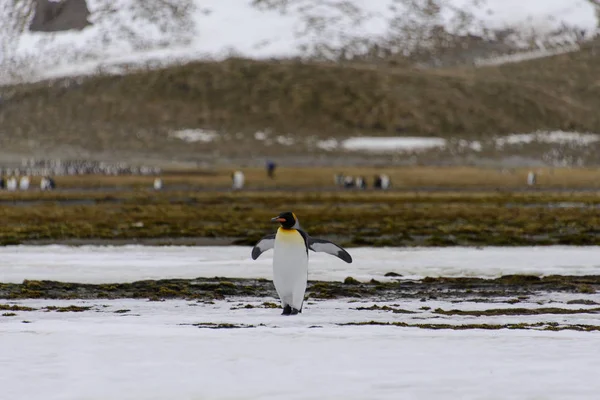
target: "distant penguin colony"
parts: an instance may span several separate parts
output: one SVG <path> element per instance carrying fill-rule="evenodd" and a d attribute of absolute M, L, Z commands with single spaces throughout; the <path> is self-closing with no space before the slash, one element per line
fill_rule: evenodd
<path fill-rule="evenodd" d="M 334 174 L 334 182 L 336 186 L 342 187 L 346 189 L 350 189 L 355 188 L 363 190 L 368 188 L 367 179 L 363 176 L 354 177 L 352 176 L 347 176 L 341 173 Z M 381 190 L 387 190 L 391 188 L 391 181 L 390 177 L 386 174 L 379 174 L 374 176 L 373 183 L 373 188 Z"/>
<path fill-rule="evenodd" d="M 301 229 L 297 218 L 293 212 L 283 212 L 270 220 L 281 224 L 276 233 L 265 236 L 252 249 L 252 257 L 255 261 L 262 253 L 270 249 L 274 249 L 273 264 L 273 281 L 277 292 L 280 298 L 283 310 L 282 315 L 294 315 L 301 313 L 308 279 L 308 249 L 317 252 L 324 252 L 335 256 L 348 263 L 352 263 L 352 258 L 348 252 L 336 244 L 325 240 L 311 237 Z"/>

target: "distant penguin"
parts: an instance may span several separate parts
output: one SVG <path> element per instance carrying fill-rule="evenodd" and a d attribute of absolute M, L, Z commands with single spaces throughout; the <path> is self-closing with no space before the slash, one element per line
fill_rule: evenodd
<path fill-rule="evenodd" d="M 293 212 L 283 212 L 270 220 L 281 224 L 276 233 L 265 236 L 252 248 L 252 257 L 255 261 L 264 251 L 274 248 L 273 265 L 273 281 L 281 302 L 283 310 L 282 315 L 295 315 L 302 311 L 308 276 L 308 250 L 327 253 L 335 256 L 348 263 L 352 262 L 351 255 L 338 245 L 328 241 L 311 237 L 301 229 L 297 218 Z"/>
<path fill-rule="evenodd" d="M 245 177 L 242 171 L 235 171 L 232 175 L 232 188 L 235 190 L 239 190 L 243 189 L 244 185 Z"/>
<path fill-rule="evenodd" d="M 356 187 L 360 189 L 366 189 L 367 185 L 365 177 L 361 176 L 356 178 Z"/>
<path fill-rule="evenodd" d="M 50 184 L 48 179 L 45 176 L 41 178 L 40 185 L 40 189 L 43 191 L 49 190 L 50 188 Z"/>
<path fill-rule="evenodd" d="M 266 166 L 268 178 L 274 179 L 275 178 L 274 173 L 276 168 L 276 164 L 272 161 L 268 160 Z"/>
<path fill-rule="evenodd" d="M 527 184 L 530 186 L 534 186 L 536 183 L 536 174 L 532 171 L 531 170 L 528 174 L 527 179 Z"/>
<path fill-rule="evenodd" d="M 341 173 L 339 173 L 334 175 L 334 184 L 337 186 L 343 186 L 344 184 L 344 175 Z"/>
<path fill-rule="evenodd" d="M 19 182 L 19 189 L 24 191 L 29 189 L 30 183 L 30 178 L 27 176 L 22 176 Z"/>
<path fill-rule="evenodd" d="M 343 186 L 346 188 L 350 188 L 354 187 L 355 183 L 354 182 L 354 178 L 351 176 L 347 176 L 344 178 L 344 182 Z"/>
<path fill-rule="evenodd" d="M 6 185 L 4 177 L 0 177 L 0 190 L 5 188 Z"/>
<path fill-rule="evenodd" d="M 13 177 L 8 178 L 6 185 L 7 190 L 10 191 L 16 191 L 18 187 L 18 185 L 16 177 L 13 176 Z"/>
<path fill-rule="evenodd" d="M 381 189 L 381 176 L 379 175 L 375 175 L 374 180 L 373 187 L 376 189 Z"/>
<path fill-rule="evenodd" d="M 157 191 L 162 189 L 163 185 L 162 179 L 158 178 L 156 178 L 153 183 L 153 186 L 154 190 L 158 190 Z"/>
<path fill-rule="evenodd" d="M 384 174 L 382 174 L 381 177 L 381 188 L 382 190 L 386 190 L 390 188 L 391 186 L 391 181 L 388 175 Z"/>

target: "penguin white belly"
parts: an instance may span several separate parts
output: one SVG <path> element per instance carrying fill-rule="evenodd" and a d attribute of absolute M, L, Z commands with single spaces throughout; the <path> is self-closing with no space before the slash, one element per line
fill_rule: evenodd
<path fill-rule="evenodd" d="M 281 228 L 277 232 L 274 244 L 273 270 L 274 284 L 280 298 L 284 306 L 289 305 L 293 308 L 301 310 L 307 285 L 308 265 L 308 256 L 304 239 L 298 231 L 294 230 L 285 230 Z"/>

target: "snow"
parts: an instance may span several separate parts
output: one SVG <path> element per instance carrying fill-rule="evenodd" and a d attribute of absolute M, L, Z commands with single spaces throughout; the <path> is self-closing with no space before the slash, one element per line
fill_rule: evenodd
<path fill-rule="evenodd" d="M 108 73 L 122 73 L 133 67 L 155 67 L 204 59 L 221 59 L 231 56 L 240 56 L 258 59 L 273 58 L 308 57 L 320 54 L 326 57 L 336 57 L 336 50 L 350 47 L 349 53 L 363 53 L 369 43 L 384 43 L 391 38 L 398 39 L 404 28 L 414 31 L 412 24 L 417 24 L 426 32 L 440 23 L 453 32 L 483 34 L 486 28 L 513 28 L 522 33 L 520 40 L 525 44 L 532 33 L 550 34 L 566 24 L 588 32 L 596 31 L 598 22 L 592 4 L 585 0 L 489 0 L 485 1 L 463 0 L 442 1 L 442 13 L 432 21 L 423 20 L 423 16 L 408 10 L 395 0 L 328 2 L 305 0 L 293 2 L 276 11 L 253 5 L 253 0 L 239 1 L 231 8 L 231 0 L 191 0 L 193 7 L 184 23 L 174 19 L 161 19 L 161 30 L 145 16 L 139 18 L 131 1 L 122 0 L 117 13 L 106 12 L 108 0 L 88 0 L 93 25 L 80 32 L 40 33 L 26 32 L 11 40 L 11 54 L 0 57 L 1 84 L 14 81 L 11 72 L 21 74 L 20 79 L 31 81 L 64 76 L 91 74 L 101 71 Z M 474 17 L 469 29 L 460 24 L 460 10 Z M 397 42 L 407 47 L 414 46 L 415 39 L 407 36 Z M 16 60 L 12 71 L 2 64 L 9 58 Z M 9 17 L 0 10 L 0 19 Z M 567 45 L 573 39 L 566 36 Z"/>
<path fill-rule="evenodd" d="M 0 247 L 0 282 L 21 283 L 24 279 L 39 280 L 51 280 L 91 283 L 130 282 L 146 279 L 188 278 L 207 277 L 272 278 L 272 251 L 266 252 L 256 262 L 250 258 L 250 247 L 238 246 L 187 247 L 183 246 L 89 246 L 73 247 L 53 245 L 49 246 L 12 246 Z M 549 246 L 545 247 L 504 247 L 398 248 L 354 248 L 348 249 L 354 260 L 351 265 L 327 254 L 311 252 L 309 264 L 309 280 L 339 281 L 351 276 L 364 282 L 374 278 L 383 281 L 393 279 L 383 276 L 389 272 L 394 272 L 408 279 L 413 279 L 431 276 L 495 278 L 506 274 L 530 274 L 540 276 L 556 274 L 571 275 L 592 275 L 600 273 L 600 247 Z"/>
<path fill-rule="evenodd" d="M 200 129 L 188 129 L 172 132 L 168 135 L 177 138 L 190 143 L 197 142 L 204 142 L 206 143 L 211 142 L 216 139 L 219 135 L 216 131 L 212 131 Z"/>
<path fill-rule="evenodd" d="M 281 136 L 279 136 L 276 137 L 276 142 L 281 145 L 288 146 L 294 145 L 295 141 L 292 137 L 279 135 Z"/>
<path fill-rule="evenodd" d="M 462 139 L 460 139 L 457 144 L 460 149 L 469 149 L 478 152 L 482 151 L 483 147 L 480 141 L 470 141 Z"/>
<path fill-rule="evenodd" d="M 500 28 L 512 27 L 525 30 L 535 31 L 541 34 L 548 33 L 561 28 L 563 24 L 577 26 L 583 29 L 594 30 L 597 26 L 597 20 L 594 13 L 594 6 L 587 0 L 489 0 L 479 7 L 473 7 L 472 10 L 477 18 L 482 20 L 488 28 Z"/>
<path fill-rule="evenodd" d="M 593 133 L 567 132 L 563 131 L 537 131 L 537 132 L 521 134 L 514 134 L 503 137 L 496 138 L 495 143 L 497 147 L 501 148 L 507 145 L 511 145 L 526 144 L 534 142 L 545 143 L 570 144 L 583 146 L 600 141 L 600 135 Z"/>
<path fill-rule="evenodd" d="M 574 52 L 580 50 L 580 46 L 576 44 L 570 44 L 554 49 L 541 49 L 525 52 L 520 52 L 496 57 L 480 59 L 475 59 L 474 64 L 479 67 L 500 65 L 510 63 L 514 63 L 541 58 Z"/>
<path fill-rule="evenodd" d="M 257 132 L 255 132 L 254 137 L 256 140 L 263 141 L 267 139 L 267 134 L 265 132 L 259 131 Z"/>
<path fill-rule="evenodd" d="M 335 139 L 327 139 L 325 140 L 317 141 L 316 146 L 317 147 L 323 150 L 330 151 L 336 149 L 338 146 L 338 141 Z"/>
<path fill-rule="evenodd" d="M 41 311 L 18 312 L 18 316 L 0 318 L 2 337 L 0 344 L 0 383 L 5 398 L 62 400 L 199 398 L 222 399 L 426 399 L 595 399 L 600 388 L 596 373 L 600 367 L 600 334 L 572 331 L 548 332 L 529 330 L 435 330 L 386 326 L 336 326 L 338 321 L 419 321 L 417 315 L 353 310 L 366 304 L 331 300 L 312 303 L 302 315 L 283 318 L 276 309 L 231 309 L 238 303 L 222 301 L 207 304 L 176 300 L 153 302 L 138 300 L 63 301 L 29 300 L 18 304 L 35 307 L 77 305 L 94 306 L 92 310 L 78 313 Z M 228 321 L 262 326 L 245 329 L 201 329 L 190 324 Z M 467 318 L 442 317 L 437 323 L 459 323 Z M 131 312 L 115 314 L 124 308 Z"/>
<path fill-rule="evenodd" d="M 176 398 L 245 399 L 450 399 L 595 399 L 600 388 L 596 373 L 600 368 L 600 332 L 544 331 L 536 323 L 566 328 L 582 325 L 600 325 L 600 318 L 595 308 L 600 301 L 600 293 L 535 292 L 522 295 L 518 304 L 506 303 L 513 298 L 492 297 L 486 302 L 470 301 L 469 295 L 422 300 L 419 295 L 388 301 L 365 299 L 307 300 L 299 316 L 283 317 L 280 309 L 264 308 L 264 302 L 279 302 L 274 298 L 233 298 L 211 301 L 183 300 L 150 301 L 141 299 L 54 300 L 50 299 L 0 300 L 0 304 L 34 307 L 33 311 L 16 310 L 0 316 L 0 386 L 6 399 L 90 400 L 103 399 L 127 400 Z M 19 282 L 25 279 L 47 279 L 83 282 L 123 282 L 141 279 L 209 277 L 271 277 L 271 251 L 264 254 L 256 261 L 249 260 L 250 247 L 54 246 L 0 246 L 0 282 Z M 562 274 L 585 275 L 598 273 L 600 247 L 521 247 L 515 248 L 352 248 L 354 263 L 349 265 L 328 255 L 311 253 L 309 279 L 338 280 L 350 275 L 364 279 L 385 279 L 383 273 L 393 271 L 410 276 L 473 276 L 492 277 L 507 273 Z M 491 315 L 481 316 L 439 314 L 436 310 L 536 309 L 544 307 L 587 310 L 576 314 Z M 528 329 L 427 329 L 422 324 L 443 324 L 451 327 L 472 324 L 521 324 Z M 81 312 L 56 312 L 44 307 L 67 307 L 72 305 L 91 308 Z M 413 311 L 409 313 L 358 309 L 376 305 Z M 405 327 L 343 324 L 372 322 L 409 324 Z M 235 324 L 240 329 L 208 329 L 218 324 Z M 583 300 L 592 305 L 567 303 L 572 300 Z"/>
<path fill-rule="evenodd" d="M 347 150 L 358 151 L 386 152 L 401 151 L 417 151 L 435 148 L 440 148 L 446 146 L 446 140 L 442 138 L 422 137 L 357 137 L 344 140 L 341 144 L 342 148 Z"/>

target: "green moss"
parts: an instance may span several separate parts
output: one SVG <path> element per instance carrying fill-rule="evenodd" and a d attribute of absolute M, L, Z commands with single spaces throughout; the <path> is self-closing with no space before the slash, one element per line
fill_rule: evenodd
<path fill-rule="evenodd" d="M 436 234 L 434 235 L 429 237 L 425 240 L 425 244 L 429 246 L 438 247 L 454 246 L 458 244 L 456 240 L 455 239 L 448 236 L 444 236 Z"/>
<path fill-rule="evenodd" d="M 356 285 L 360 284 L 360 282 L 354 278 L 349 276 L 344 279 L 344 284 L 349 285 Z"/>
<path fill-rule="evenodd" d="M 181 293 L 179 290 L 174 289 L 166 287 L 159 287 L 157 295 L 160 297 L 165 297 L 169 298 L 180 297 Z"/>
<path fill-rule="evenodd" d="M 493 279 L 428 277 L 419 281 L 409 280 L 395 280 L 391 282 L 359 282 L 355 279 L 345 282 L 308 282 L 307 295 L 312 299 L 355 298 L 375 298 L 390 299 L 413 298 L 426 300 L 430 298 L 446 298 L 452 301 L 462 299 L 475 302 L 499 297 L 502 302 L 516 303 L 537 292 L 559 292 L 578 293 L 583 284 L 592 287 L 600 286 L 600 276 L 548 276 L 543 278 L 526 276 L 512 275 Z M 193 299 L 203 301 L 236 297 L 276 298 L 277 294 L 271 281 L 263 279 L 231 279 L 227 281 L 217 278 L 197 278 L 195 279 L 184 279 L 150 280 L 110 285 L 99 285 L 40 281 L 36 291 L 29 290 L 22 284 L 0 284 L 0 298 L 13 299 L 33 298 L 70 299 L 129 298 L 159 300 L 169 298 Z"/>
<path fill-rule="evenodd" d="M 375 304 L 369 307 L 359 307 L 355 308 L 355 310 L 359 310 L 380 311 L 390 311 L 394 313 L 403 314 L 415 314 L 415 312 L 414 311 L 406 310 L 388 306 L 379 306 Z"/>
<path fill-rule="evenodd" d="M 578 287 L 578 291 L 579 293 L 588 294 L 592 294 L 596 293 L 596 291 L 592 286 L 588 285 L 581 285 Z"/>
<path fill-rule="evenodd" d="M 252 194 L 241 194 L 229 197 L 218 192 L 201 194 L 177 193 L 154 194 L 151 199 L 127 192 L 122 193 L 117 201 L 76 207 L 47 201 L 33 207 L 7 206 L 3 208 L 3 224 L 0 228 L 0 237 L 11 235 L 22 241 L 40 238 L 40 230 L 45 230 L 44 237 L 54 241 L 77 239 L 99 240 L 104 239 L 129 241 L 154 238 L 191 238 L 228 237 L 231 242 L 248 236 L 248 232 L 253 232 L 252 245 L 258 237 L 273 231 L 267 222 L 274 208 L 291 207 L 302 215 L 306 230 L 314 235 L 335 237 L 338 243 L 350 242 L 351 246 L 360 245 L 384 246 L 401 239 L 412 238 L 410 244 L 438 246 L 461 245 L 494 245 L 549 244 L 567 240 L 560 233 L 566 226 L 578 235 L 584 235 L 589 243 L 600 244 L 600 232 L 590 232 L 589 226 L 600 224 L 600 218 L 581 209 L 555 209 L 544 206 L 545 202 L 554 202 L 559 194 L 549 194 L 534 200 L 542 206 L 517 209 L 506 208 L 501 194 L 480 195 L 467 192 L 456 194 L 421 196 L 417 197 L 394 192 L 369 196 L 355 192 L 339 194 L 301 192 L 293 195 L 274 191 L 261 193 L 260 199 Z M 347 204 L 336 213 L 337 223 L 331 224 L 330 209 L 340 203 Z M 251 217 L 242 208 L 234 209 L 249 202 L 257 205 Z M 131 220 L 144 223 L 144 230 L 128 229 Z M 33 281 L 25 285 L 27 290 L 36 290 L 40 282 Z M 98 195 L 73 192 L 73 198 Z M 237 224 L 230 224 L 222 220 L 225 213 Z M 106 293 L 115 290 L 115 284 L 104 285 Z M 399 204 L 394 207 L 378 207 L 382 204 Z M 225 279 L 222 285 L 224 289 L 230 279 Z M 526 197 L 517 197 L 518 201 L 526 201 Z M 194 196 L 194 203 L 189 202 L 189 196 Z M 354 232 L 354 240 L 347 232 Z M 29 196 L 25 193 L 14 196 Z"/>
<path fill-rule="evenodd" d="M 511 315 L 530 315 L 553 314 L 580 314 L 584 313 L 595 314 L 600 312 L 600 308 L 580 309 L 568 309 L 556 308 L 519 308 L 499 309 L 477 310 L 444 310 L 439 308 L 434 310 L 433 313 L 445 315 L 476 316 L 488 316 Z"/>
<path fill-rule="evenodd" d="M 43 308 L 48 311 L 65 312 L 81 312 L 90 310 L 93 307 L 87 306 L 81 306 L 71 305 L 66 307 L 48 306 L 47 306 Z"/>
<path fill-rule="evenodd" d="M 30 307 L 17 305 L 0 304 L 0 310 L 9 311 L 34 311 L 38 309 Z"/>
<path fill-rule="evenodd" d="M 524 284 L 541 283 L 542 279 L 538 276 L 530 275 L 505 275 L 497 279 L 499 282 L 507 284 L 518 285 Z"/>
<path fill-rule="evenodd" d="M 543 322 L 535 323 L 496 324 L 413 324 L 402 322 L 391 322 L 369 321 L 359 322 L 342 323 L 337 325 L 344 326 L 368 326 L 372 325 L 381 326 L 388 326 L 405 327 L 435 330 L 470 330 L 474 329 L 493 330 L 509 329 L 512 330 L 529 330 L 558 331 L 568 330 L 592 332 L 593 331 L 600 331 L 600 326 L 576 324 L 568 325 L 560 325 L 551 322 L 547 323 Z"/>
<path fill-rule="evenodd" d="M 218 329 L 229 329 L 250 328 L 254 328 L 258 325 L 244 324 L 222 323 L 214 323 L 208 322 L 210 323 L 199 323 L 191 324 L 191 325 L 199 328 Z M 261 324 L 257 326 L 265 326 Z M 186 324 L 181 324 L 184 325 L 188 325 Z"/>
<path fill-rule="evenodd" d="M 600 305 L 600 303 L 591 300 L 585 299 L 574 299 L 576 300 L 571 300 L 566 303 L 570 305 L 576 304 L 574 305 Z"/>

